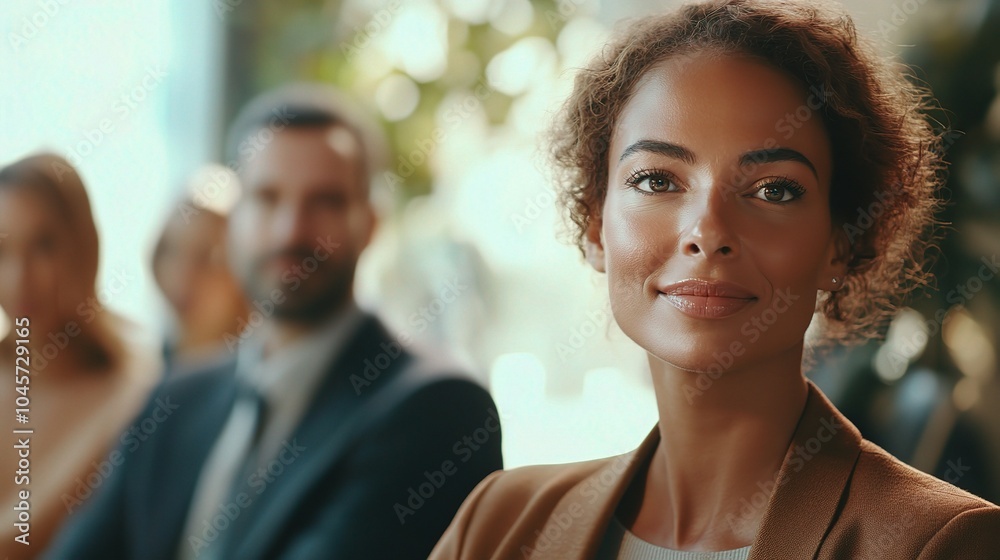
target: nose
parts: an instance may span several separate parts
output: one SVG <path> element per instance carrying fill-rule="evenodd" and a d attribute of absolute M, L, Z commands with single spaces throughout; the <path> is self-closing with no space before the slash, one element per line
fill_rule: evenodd
<path fill-rule="evenodd" d="M 274 245 L 281 247 L 292 247 L 308 242 L 308 210 L 303 203 L 289 203 L 281 206 L 272 224 L 271 232 L 273 236 Z"/>
<path fill-rule="evenodd" d="M 684 255 L 708 258 L 724 257 L 729 258 L 735 257 L 739 251 L 739 241 L 732 227 L 731 217 L 727 215 L 729 208 L 733 203 L 720 194 L 712 192 L 696 211 L 692 220 L 680 238 L 681 250 Z"/>

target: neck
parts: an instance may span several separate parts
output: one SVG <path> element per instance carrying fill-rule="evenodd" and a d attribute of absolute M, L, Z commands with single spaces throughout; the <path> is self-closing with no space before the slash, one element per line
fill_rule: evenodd
<path fill-rule="evenodd" d="M 29 371 L 33 374 L 37 374 L 50 381 L 74 377 L 87 370 L 95 370 L 97 366 L 89 362 L 91 355 L 87 350 L 92 350 L 101 342 L 95 329 L 99 328 L 96 324 L 85 330 L 69 330 L 32 325 L 27 345 L 30 362 Z M 0 354 L 7 363 L 14 364 L 17 356 L 17 339 L 16 332 L 12 330 L 0 343 Z M 21 361 L 15 365 L 24 365 Z"/>
<path fill-rule="evenodd" d="M 802 344 L 774 358 L 739 369 L 729 369 L 713 380 L 710 376 L 682 370 L 651 356 L 650 363 L 659 414 L 660 442 L 647 473 L 638 527 L 664 546 L 682 549 L 724 550 L 750 545 L 760 525 L 764 507 L 748 507 L 746 503 L 767 504 L 770 489 L 781 465 L 806 401 L 808 389 L 801 371 Z"/>
<path fill-rule="evenodd" d="M 234 306 L 230 314 L 226 315 L 224 321 L 208 321 L 194 320 L 183 323 L 178 330 L 175 347 L 178 354 L 195 354 L 208 350 L 213 350 L 225 345 L 225 336 L 230 333 L 239 333 L 241 322 L 245 324 L 247 317 L 244 308 Z"/>

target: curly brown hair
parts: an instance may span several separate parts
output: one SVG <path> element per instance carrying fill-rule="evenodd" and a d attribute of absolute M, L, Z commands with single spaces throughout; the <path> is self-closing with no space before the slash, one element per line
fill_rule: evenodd
<path fill-rule="evenodd" d="M 788 73 L 815 92 L 823 92 L 819 110 L 831 142 L 834 166 L 830 192 L 831 218 L 844 229 L 851 246 L 850 267 L 839 291 L 821 293 L 816 306 L 825 319 L 822 347 L 860 342 L 880 336 L 885 324 L 910 292 L 929 283 L 928 251 L 934 244 L 937 222 L 935 216 L 942 203 L 937 193 L 944 181 L 943 140 L 928 115 L 935 105 L 927 90 L 911 82 L 909 69 L 898 62 L 877 56 L 872 45 L 860 38 L 850 17 L 814 3 L 753 0 L 721 0 L 684 6 L 676 12 L 630 21 L 576 77 L 572 93 L 557 116 L 549 135 L 560 194 L 567 207 L 576 244 L 583 250 L 586 231 L 591 219 L 599 218 L 607 190 L 610 140 L 618 117 L 640 78 L 655 64 L 668 58 L 689 56 L 705 50 L 755 56 Z"/>

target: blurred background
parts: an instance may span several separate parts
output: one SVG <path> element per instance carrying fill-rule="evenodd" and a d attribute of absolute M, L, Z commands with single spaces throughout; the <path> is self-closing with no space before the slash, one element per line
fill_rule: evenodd
<path fill-rule="evenodd" d="M 76 3 L 58 0 L 21 0 L 0 5 L 0 165 L 45 148 L 61 153 L 80 170 L 89 190 L 102 241 L 98 297 L 101 303 L 138 323 L 148 345 L 157 349 L 173 328 L 150 264 L 162 229 L 184 194 L 224 215 L 238 188 L 228 179 L 222 150 L 226 129 L 242 104 L 259 92 L 289 81 L 314 80 L 335 84 L 356 96 L 382 121 L 393 151 L 383 189 L 381 231 L 359 270 L 357 293 L 363 306 L 378 311 L 394 328 L 428 344 L 447 344 L 471 365 L 495 396 L 503 422 L 505 465 L 576 461 L 634 449 L 655 422 L 656 412 L 643 353 L 612 324 L 604 280 L 585 265 L 563 230 L 560 211 L 546 174 L 544 128 L 571 85 L 572 72 L 596 52 L 619 20 L 672 8 L 681 2 L 642 0 L 293 0 L 281 3 L 240 0 Z M 977 271 L 1000 252 L 1000 2 L 985 0 L 852 0 L 844 3 L 862 32 L 884 52 L 916 65 L 915 78 L 929 83 L 946 111 L 939 115 L 952 167 L 945 220 L 951 224 L 936 261 L 938 288 L 921 295 L 892 323 L 887 341 L 825 358 L 810 375 L 869 437 L 900 458 L 992 500 L 1000 502 L 1000 383 L 996 358 L 1000 331 L 1000 278 L 977 280 Z M 10 325 L 0 317 L 0 338 Z"/>

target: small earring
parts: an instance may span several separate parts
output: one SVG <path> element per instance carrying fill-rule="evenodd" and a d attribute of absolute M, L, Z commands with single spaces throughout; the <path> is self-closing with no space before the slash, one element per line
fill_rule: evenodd
<path fill-rule="evenodd" d="M 839 282 L 839 278 L 837 277 L 833 277 L 832 279 L 832 283 L 835 284 L 837 284 Z"/>

